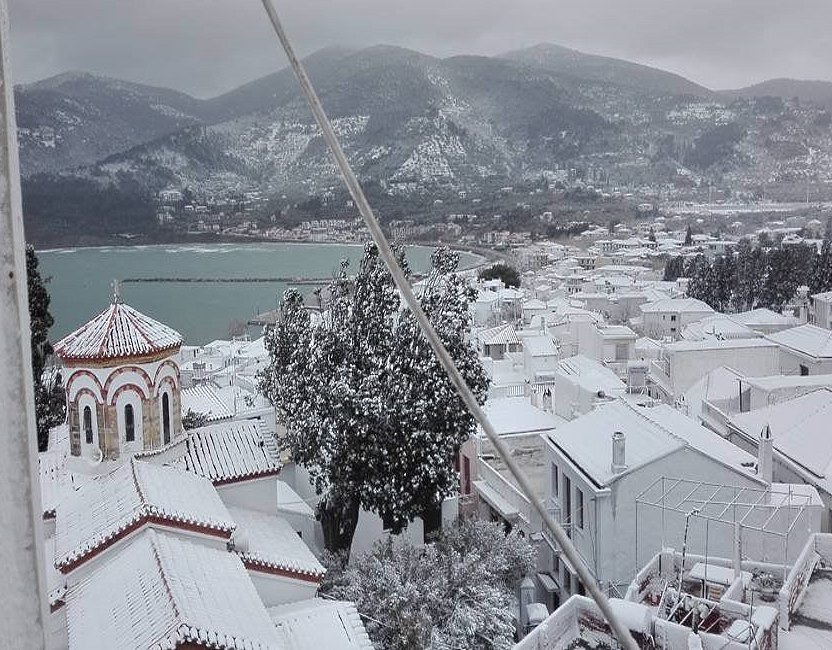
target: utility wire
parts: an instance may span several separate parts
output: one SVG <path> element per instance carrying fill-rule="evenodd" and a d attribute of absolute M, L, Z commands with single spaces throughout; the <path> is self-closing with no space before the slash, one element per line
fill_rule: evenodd
<path fill-rule="evenodd" d="M 608 600 L 581 559 L 568 536 L 535 495 L 530 483 L 489 421 L 437 334 L 415 295 L 410 284 L 399 266 L 361 187 L 347 159 L 328 118 L 301 62 L 296 55 L 271 0 L 261 1 L 292 67 L 305 97 L 352 196 L 395 283 L 438 359 L 466 405 L 487 435 L 516 480 L 527 499 L 532 503 L 563 552 L 577 571 L 578 575 L 610 625 L 621 645 L 627 650 L 637 650 L 637 645 L 627 629 L 615 615 Z"/>

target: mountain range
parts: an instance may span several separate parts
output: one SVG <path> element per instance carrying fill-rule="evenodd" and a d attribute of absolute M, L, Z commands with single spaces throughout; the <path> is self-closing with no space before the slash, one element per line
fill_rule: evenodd
<path fill-rule="evenodd" d="M 398 47 L 377 46 L 364 49 L 326 48 L 305 58 L 308 72 L 360 178 L 377 182 L 391 197 L 446 190 L 471 192 L 535 178 L 558 178 L 566 170 L 578 169 L 621 185 L 722 182 L 738 185 L 832 179 L 832 83 L 774 80 L 739 90 L 714 91 L 669 72 L 613 58 L 597 56 L 547 43 L 493 57 L 465 56 L 438 58 Z M 83 182 L 99 188 L 132 188 L 153 193 L 166 188 L 186 188 L 208 196 L 257 189 L 268 195 L 316 196 L 338 183 L 335 170 L 289 68 L 204 101 L 176 91 L 74 72 L 15 88 L 23 175 L 29 187 Z"/>

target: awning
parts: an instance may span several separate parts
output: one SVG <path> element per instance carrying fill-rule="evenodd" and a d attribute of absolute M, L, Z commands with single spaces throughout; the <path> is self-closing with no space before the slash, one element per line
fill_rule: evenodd
<path fill-rule="evenodd" d="M 495 490 L 483 480 L 473 481 L 473 484 L 480 496 L 504 518 L 508 520 L 515 520 L 519 515 L 519 510 L 510 503 Z"/>
<path fill-rule="evenodd" d="M 537 578 L 544 590 L 550 593 L 557 593 L 560 589 L 557 583 L 549 573 L 537 573 Z"/>

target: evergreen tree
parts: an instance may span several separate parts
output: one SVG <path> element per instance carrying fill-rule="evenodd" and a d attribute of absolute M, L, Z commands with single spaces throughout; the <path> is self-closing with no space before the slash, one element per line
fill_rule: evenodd
<path fill-rule="evenodd" d="M 759 247 L 752 247 L 748 239 L 741 239 L 737 246 L 734 291 L 732 298 L 732 304 L 734 311 L 739 312 L 752 309 L 756 307 L 766 279 L 766 264 L 765 255 Z"/>
<path fill-rule="evenodd" d="M 714 260 L 712 267 L 712 295 L 711 300 L 706 301 L 715 311 L 726 312 L 730 307 L 733 290 L 733 283 L 736 272 L 736 266 L 733 254 L 728 252 L 728 254 L 719 256 Z"/>
<path fill-rule="evenodd" d="M 66 414 L 65 397 L 60 373 L 56 372 L 49 376 L 43 376 L 47 360 L 53 354 L 53 349 L 48 339 L 48 331 L 55 322 L 49 310 L 50 299 L 46 286 L 47 281 L 40 275 L 38 258 L 33 247 L 29 245 L 26 248 L 26 258 L 31 344 L 32 367 L 34 383 L 38 445 L 40 452 L 47 448 L 49 430 L 63 422 Z"/>
<path fill-rule="evenodd" d="M 664 281 L 675 281 L 680 277 L 684 277 L 685 269 L 685 259 L 681 256 L 676 256 L 671 258 L 670 258 L 666 264 L 663 277 Z"/>
<path fill-rule="evenodd" d="M 498 262 L 489 267 L 483 269 L 478 273 L 478 277 L 483 280 L 500 279 L 506 287 L 520 287 L 520 276 L 518 272 L 515 268 L 504 262 Z"/>
<path fill-rule="evenodd" d="M 687 227 L 684 241 L 684 245 L 687 246 L 691 246 L 693 242 L 692 235 L 692 229 L 690 225 L 690 223 Z"/>
<path fill-rule="evenodd" d="M 368 245 L 355 278 L 348 277 L 346 261 L 326 291 L 323 315 L 313 321 L 300 293 L 291 289 L 284 294 L 278 323 L 266 331 L 266 344 L 272 362 L 260 375 L 260 391 L 270 399 L 288 432 L 281 443 L 298 464 L 307 468 L 322 499 L 318 509 L 327 549 L 349 550 L 361 507 L 382 515 L 397 533 L 415 517 L 435 511 L 442 499 L 453 491 L 459 481 L 453 464 L 459 448 L 476 424 L 425 341 L 411 312 L 402 309 L 399 294 L 374 245 Z M 465 339 L 470 319 L 468 305 L 475 295 L 457 273 L 458 255 L 441 248 L 432 255 L 432 265 L 419 298 L 434 327 L 474 393 L 484 402 L 488 380 L 475 352 Z M 408 275 L 402 247 L 395 252 Z"/>
<path fill-rule="evenodd" d="M 814 256 L 809 282 L 810 292 L 814 294 L 832 290 L 832 242 L 828 238 L 823 241 L 821 248 L 820 254 Z"/>

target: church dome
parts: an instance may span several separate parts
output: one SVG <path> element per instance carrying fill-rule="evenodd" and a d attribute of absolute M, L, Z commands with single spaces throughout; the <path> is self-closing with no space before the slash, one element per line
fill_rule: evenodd
<path fill-rule="evenodd" d="M 165 352 L 173 352 L 183 344 L 183 336 L 173 329 L 116 300 L 107 309 L 84 325 L 65 337 L 55 345 L 55 353 L 64 362 L 90 362 L 150 356 Z"/>

